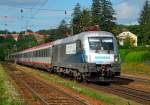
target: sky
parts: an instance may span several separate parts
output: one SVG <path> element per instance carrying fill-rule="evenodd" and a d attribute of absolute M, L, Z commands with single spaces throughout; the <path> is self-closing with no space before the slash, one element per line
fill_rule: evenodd
<path fill-rule="evenodd" d="M 68 22 L 68 25 L 72 17 L 71 15 L 76 4 L 79 3 L 80 3 L 82 9 L 85 8 L 91 8 L 92 2 L 92 0 L 0 0 L 0 30 L 2 30 L 6 29 L 10 31 L 17 31 L 17 32 L 26 30 L 27 29 L 32 29 L 33 31 L 37 31 L 41 29 L 50 29 L 58 27 L 58 26 L 63 18 L 65 20 Z M 141 11 L 146 0 L 110 0 L 116 13 L 117 20 L 115 21 L 119 24 L 131 25 L 138 24 L 138 19 Z M 65 14 L 65 10 L 66 12 L 68 14 Z"/>

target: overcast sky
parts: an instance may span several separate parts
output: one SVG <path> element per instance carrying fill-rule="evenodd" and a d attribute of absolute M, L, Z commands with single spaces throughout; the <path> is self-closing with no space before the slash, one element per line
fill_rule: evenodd
<path fill-rule="evenodd" d="M 22 31 L 28 28 L 30 28 L 35 31 L 39 30 L 40 29 L 46 29 L 53 28 L 57 27 L 62 19 L 64 19 L 69 22 L 68 23 L 68 25 L 71 18 L 71 15 L 73 11 L 74 6 L 79 2 L 80 3 L 82 8 L 90 8 L 92 3 L 92 0 L 0 0 L 0 30 L 3 29 L 7 29 L 11 31 Z M 138 22 L 137 23 L 139 16 L 140 12 L 143 7 L 143 5 L 146 0 L 111 0 L 111 1 L 116 12 L 117 22 L 117 23 L 122 24 L 126 24 L 128 25 L 133 24 L 137 24 Z M 65 9 L 67 12 L 66 16 L 65 14 Z M 23 10 L 21 13 L 21 9 Z"/>

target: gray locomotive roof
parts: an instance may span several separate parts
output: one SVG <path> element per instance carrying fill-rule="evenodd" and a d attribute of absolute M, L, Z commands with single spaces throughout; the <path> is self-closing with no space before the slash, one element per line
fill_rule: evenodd
<path fill-rule="evenodd" d="M 86 37 L 93 37 L 91 36 L 96 37 L 100 36 L 107 37 L 114 37 L 114 35 L 112 33 L 104 31 L 90 31 L 86 32 L 83 32 L 79 34 L 72 36 L 62 39 L 61 39 L 54 41 L 54 45 L 56 45 L 60 44 L 73 42 L 80 39 L 81 40 L 85 38 Z"/>

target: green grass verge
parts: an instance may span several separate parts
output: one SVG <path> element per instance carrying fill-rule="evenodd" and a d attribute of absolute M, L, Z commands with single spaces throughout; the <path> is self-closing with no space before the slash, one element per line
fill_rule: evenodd
<path fill-rule="evenodd" d="M 82 85 L 77 83 L 78 82 L 67 80 L 65 80 L 56 75 L 49 75 L 48 73 L 41 71 L 39 71 L 31 69 L 30 71 L 29 69 L 28 73 L 35 75 L 38 75 L 47 80 L 49 80 L 49 81 L 59 85 L 61 85 L 65 87 L 73 90 L 78 92 L 79 93 L 80 93 L 93 98 L 96 99 L 100 100 L 108 104 L 109 105 L 139 105 L 141 104 L 125 99 L 120 97 L 112 94 L 110 94 L 103 92 L 97 91 L 93 89 L 83 86 Z M 21 66 L 17 65 L 19 66 L 16 67 L 21 68 Z M 22 67 L 23 68 L 25 69 L 27 68 Z"/>
<path fill-rule="evenodd" d="M 9 78 L 5 72 L 4 69 L 0 63 L 0 105 L 22 105 L 22 103 L 23 102 L 19 101 L 19 95 L 15 89 L 12 84 L 9 80 Z"/>
<path fill-rule="evenodd" d="M 144 48 L 146 49 L 142 48 L 144 49 L 136 48 L 132 48 L 134 49 L 121 49 L 119 50 L 122 61 L 127 62 L 142 62 L 150 60 L 150 49 L 146 48 L 148 49 Z"/>
<path fill-rule="evenodd" d="M 142 75 L 146 77 L 150 78 L 150 65 L 144 64 L 145 63 L 135 62 L 130 63 L 132 62 L 128 63 L 123 63 L 122 66 L 122 72 L 124 73 L 137 75 L 135 74 L 140 75 L 142 76 Z"/>

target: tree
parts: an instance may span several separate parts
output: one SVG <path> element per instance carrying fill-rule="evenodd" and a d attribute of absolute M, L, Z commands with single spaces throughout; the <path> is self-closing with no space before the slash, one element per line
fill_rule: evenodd
<path fill-rule="evenodd" d="M 68 27 L 67 28 L 67 24 L 65 20 L 62 20 L 58 28 L 58 34 L 60 37 L 61 38 L 68 36 L 68 35 L 70 32 L 68 31 L 70 31 Z"/>
<path fill-rule="evenodd" d="M 101 2 L 101 8 L 102 6 L 101 10 L 102 8 L 101 13 L 102 11 L 101 15 L 102 14 L 101 18 L 101 22 L 100 25 L 101 29 L 107 31 L 111 31 L 114 26 L 115 26 L 115 22 L 116 18 L 114 17 L 115 13 L 115 12 L 110 1 L 111 0 L 100 0 Z"/>
<path fill-rule="evenodd" d="M 141 12 L 139 20 L 139 24 L 141 25 L 145 25 L 147 22 L 149 18 L 149 9 L 150 5 L 149 7 L 149 1 L 147 0 L 146 1 L 142 11 Z"/>
<path fill-rule="evenodd" d="M 79 3 L 77 3 L 74 9 L 74 11 L 72 15 L 73 17 L 72 22 L 73 30 L 74 34 L 80 33 L 81 31 L 81 9 L 79 8 L 81 8 Z"/>
<path fill-rule="evenodd" d="M 140 19 L 139 17 L 139 22 L 142 32 L 141 37 L 140 35 L 141 42 L 143 45 L 148 44 L 150 44 L 150 29 L 149 31 L 150 23 L 150 5 L 148 0 L 145 2 L 145 4 L 142 11 L 141 12 Z"/>
<path fill-rule="evenodd" d="M 87 9 L 83 9 L 81 13 L 80 24 L 81 29 L 80 27 L 81 30 L 79 31 L 85 31 L 86 29 L 92 25 L 91 15 L 89 10 Z"/>
<path fill-rule="evenodd" d="M 17 50 L 19 51 L 24 50 L 28 48 L 30 48 L 34 46 L 38 45 L 38 43 L 35 37 L 34 36 L 34 35 L 27 36 L 27 35 L 20 34 L 18 40 L 16 44 L 17 46 Z"/>
<path fill-rule="evenodd" d="M 93 0 L 91 11 L 92 11 L 92 21 L 93 25 L 99 25 L 101 23 L 101 19 L 100 19 L 102 15 L 101 10 L 102 9 L 101 6 L 100 0 Z"/>
<path fill-rule="evenodd" d="M 111 0 L 93 0 L 92 9 L 92 14 L 93 24 L 98 24 L 100 26 L 101 30 L 110 31 L 112 31 L 112 29 L 115 25 L 115 21 L 116 19 L 114 15 L 115 15 L 115 12 L 110 1 Z"/>
<path fill-rule="evenodd" d="M 55 34 L 56 35 L 49 35 L 48 38 L 45 39 L 46 44 L 47 42 L 51 42 L 56 40 L 59 39 L 59 36 Z"/>
<path fill-rule="evenodd" d="M 11 37 L 6 38 L 0 37 L 0 60 L 5 60 L 5 59 L 9 52 L 11 52 L 13 49 L 14 44 L 15 46 L 16 41 Z"/>
<path fill-rule="evenodd" d="M 34 32 L 30 29 L 27 29 L 26 32 Z"/>

